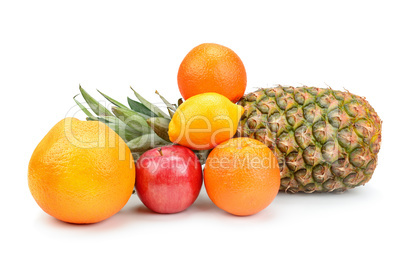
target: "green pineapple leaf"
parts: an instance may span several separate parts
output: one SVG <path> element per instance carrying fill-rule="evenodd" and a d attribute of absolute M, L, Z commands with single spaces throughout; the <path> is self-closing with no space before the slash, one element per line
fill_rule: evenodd
<path fill-rule="evenodd" d="M 94 113 L 99 116 L 113 116 L 113 115 L 107 108 L 102 105 L 86 92 L 80 85 L 79 88 L 82 95 L 89 106 Z"/>
<path fill-rule="evenodd" d="M 141 153 L 153 148 L 160 146 L 171 144 L 171 142 L 168 142 L 164 140 L 155 133 L 150 133 L 152 134 L 146 134 L 135 138 L 127 142 L 128 147 L 129 147 L 132 152 L 139 152 Z"/>
<path fill-rule="evenodd" d="M 134 130 L 122 121 L 117 118 L 113 116 L 99 116 L 98 119 L 99 121 L 104 123 L 109 127 L 112 129 L 126 142 L 133 139 L 138 136 L 142 134 L 141 133 Z"/>
<path fill-rule="evenodd" d="M 78 101 L 75 98 L 80 94 L 78 94 L 73 97 L 73 98 L 76 103 L 80 108 L 88 117 L 92 118 L 94 117 L 91 112 Z"/>
<path fill-rule="evenodd" d="M 146 134 L 151 132 L 152 131 L 150 127 L 148 125 L 145 119 L 139 114 L 127 108 L 116 107 L 112 107 L 112 111 L 116 116 L 118 118 L 126 124 L 131 128 L 140 133 Z"/>
<path fill-rule="evenodd" d="M 86 120 L 89 121 L 99 121 L 98 118 L 97 118 L 93 116 L 90 116 L 86 117 Z"/>
<path fill-rule="evenodd" d="M 127 100 L 129 105 L 132 110 L 141 114 L 141 115 L 145 115 L 149 117 L 157 117 L 157 114 L 153 113 L 153 112 L 141 103 L 137 101 L 130 99 L 132 98 L 127 97 Z"/>
<path fill-rule="evenodd" d="M 162 100 L 166 105 L 171 119 L 172 117 L 173 119 L 173 116 L 177 108 L 178 107 L 174 104 L 172 104 L 166 100 L 163 96 L 160 95 L 158 91 L 155 91 L 155 92 Z"/>
<path fill-rule="evenodd" d="M 147 119 L 147 121 L 146 121 L 148 124 L 158 136 L 167 141 L 170 142 L 169 136 L 168 133 L 168 129 L 170 120 L 162 117 L 154 117 Z"/>
<path fill-rule="evenodd" d="M 161 99 L 166 105 L 169 111 L 170 108 L 174 113 L 176 110 L 176 109 L 175 105 L 174 105 L 169 102 L 161 95 L 160 95 L 158 91 L 155 91 L 155 92 Z"/>
<path fill-rule="evenodd" d="M 98 92 L 109 101 L 113 104 L 117 106 L 117 107 L 126 108 L 128 109 L 128 107 L 127 107 L 123 104 L 117 101 L 103 93 L 97 89 Z"/>
<path fill-rule="evenodd" d="M 149 102 L 145 99 L 131 87 L 130 87 L 133 91 L 136 96 L 141 103 L 149 109 L 160 117 L 164 117 L 168 119 L 170 119 L 170 117 L 155 105 Z"/>

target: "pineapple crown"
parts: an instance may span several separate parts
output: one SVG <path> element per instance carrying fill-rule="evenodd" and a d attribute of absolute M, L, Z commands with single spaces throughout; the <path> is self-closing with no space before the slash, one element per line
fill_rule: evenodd
<path fill-rule="evenodd" d="M 155 92 L 161 99 L 166 106 L 168 114 L 162 111 L 159 107 L 143 98 L 137 91 L 130 87 L 138 101 L 132 99 L 127 96 L 127 106 L 103 93 L 97 90 L 103 97 L 113 105 L 110 110 L 96 100 L 83 89 L 80 84 L 79 88 L 80 93 L 73 97 L 76 103 L 85 114 L 87 121 L 99 121 L 104 123 L 112 129 L 124 140 L 131 151 L 136 161 L 143 152 L 156 147 L 173 144 L 169 139 L 168 132 L 168 127 L 171 119 L 179 106 L 183 103 L 183 99 L 178 100 L 177 104 L 172 104 L 156 91 Z M 203 164 L 210 150 L 203 151 L 194 151 Z M 89 110 L 75 98 L 81 94 L 89 108 Z"/>

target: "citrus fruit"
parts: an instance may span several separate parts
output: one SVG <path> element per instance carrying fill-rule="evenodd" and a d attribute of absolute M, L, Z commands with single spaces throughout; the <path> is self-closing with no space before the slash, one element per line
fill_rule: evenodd
<path fill-rule="evenodd" d="M 274 199 L 279 191 L 280 183 L 280 172 L 277 160 L 271 150 L 264 144 L 254 139 L 248 138 L 233 138 L 217 146 L 209 155 L 206 162 L 204 172 L 204 180 L 206 191 L 212 202 L 220 208 L 232 214 L 240 216 L 252 215 L 266 208 Z"/>
<path fill-rule="evenodd" d="M 239 56 L 231 49 L 221 45 L 212 43 L 204 43 L 192 49 L 185 57 L 180 65 L 177 77 L 178 86 L 182 96 L 186 100 L 195 95 L 208 92 L 213 92 L 221 94 L 225 96 L 233 102 L 237 102 L 244 94 L 247 82 L 247 78 L 245 68 Z"/>
<path fill-rule="evenodd" d="M 191 97 L 178 107 L 169 124 L 168 136 L 171 141 L 195 150 L 201 150 L 210 149 L 234 136 L 236 132 L 239 121 L 244 111 L 243 107 L 235 104 L 225 97 L 216 93 L 205 93 Z"/>
<path fill-rule="evenodd" d="M 29 162 L 28 175 L 28 182 L 31 193 L 37 203 L 45 212 L 62 221 L 79 224 L 85 224 L 99 222 L 117 213 L 128 201 L 134 188 L 135 178 L 135 165 L 130 150 L 124 142 L 114 131 L 104 124 L 98 121 L 83 121 L 73 118 L 65 118 L 55 125 L 42 140 L 35 149 Z"/>

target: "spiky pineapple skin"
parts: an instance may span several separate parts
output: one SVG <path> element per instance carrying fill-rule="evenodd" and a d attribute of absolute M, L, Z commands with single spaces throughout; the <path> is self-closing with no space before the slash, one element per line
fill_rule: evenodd
<path fill-rule="evenodd" d="M 371 178 L 377 163 L 377 156 L 380 149 L 381 137 L 381 126 L 382 122 L 377 114 L 367 101 L 363 98 L 347 92 L 333 90 L 329 88 L 303 87 L 285 87 L 279 86 L 272 88 L 261 88 L 256 91 L 245 95 L 237 102 L 246 109 L 238 126 L 237 136 L 241 136 L 254 138 L 266 144 L 274 153 L 278 160 L 281 173 L 281 185 L 280 190 L 294 193 L 299 192 L 321 192 L 344 191 L 367 183 Z"/>

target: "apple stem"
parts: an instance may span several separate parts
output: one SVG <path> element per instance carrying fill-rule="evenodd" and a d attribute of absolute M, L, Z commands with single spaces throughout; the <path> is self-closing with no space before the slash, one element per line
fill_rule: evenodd
<path fill-rule="evenodd" d="M 163 156 L 162 152 L 162 148 L 158 148 L 158 152 L 159 152 L 161 156 Z"/>

